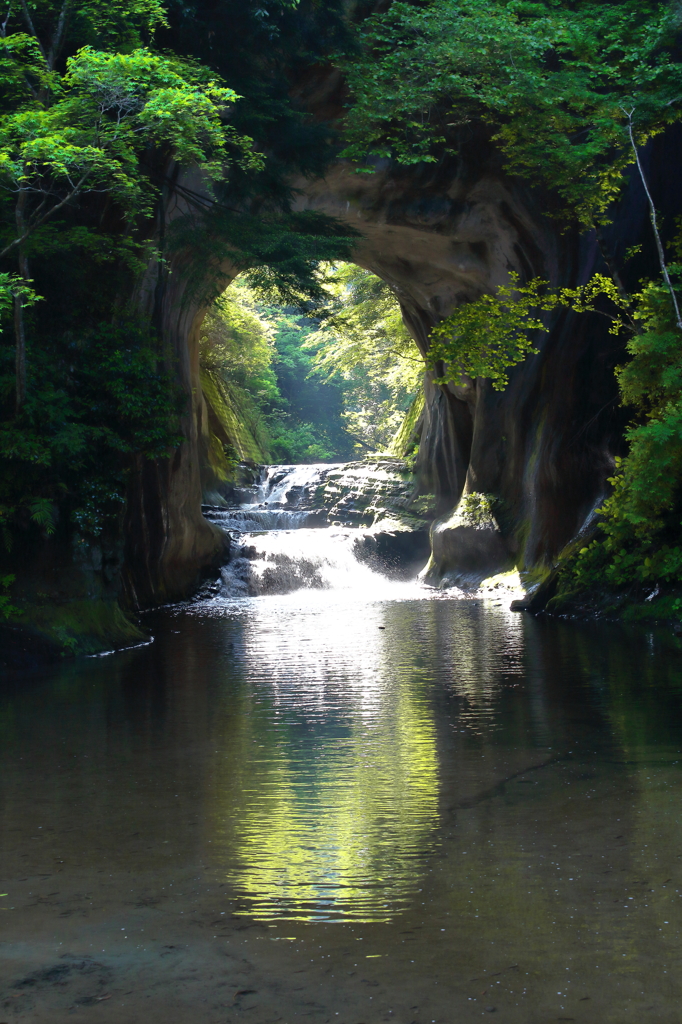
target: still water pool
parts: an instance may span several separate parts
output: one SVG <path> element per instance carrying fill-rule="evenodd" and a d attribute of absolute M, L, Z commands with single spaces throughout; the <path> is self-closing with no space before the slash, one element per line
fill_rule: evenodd
<path fill-rule="evenodd" d="M 213 600 L 157 613 L 148 620 L 155 642 L 135 650 L 60 666 L 41 675 L 3 680 L 0 696 L 0 921 L 2 944 L 0 1021 L 222 1022 L 311 1020 L 344 1024 L 461 1022 L 492 1016 L 511 1023 L 682 1021 L 682 655 L 673 639 L 611 627 L 548 621 L 508 612 L 506 602 L 442 599 L 403 583 L 391 589 L 319 591 Z"/>

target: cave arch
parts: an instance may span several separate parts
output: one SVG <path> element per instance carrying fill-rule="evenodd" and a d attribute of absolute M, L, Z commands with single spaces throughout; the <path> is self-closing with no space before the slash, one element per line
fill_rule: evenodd
<path fill-rule="evenodd" d="M 539 352 L 514 369 L 505 392 L 495 392 L 485 380 L 437 388 L 428 379 L 418 469 L 424 491 L 436 492 L 441 513 L 453 507 L 464 489 L 495 495 L 504 510 L 506 541 L 510 557 L 523 566 L 549 563 L 582 526 L 605 494 L 623 432 L 613 368 L 622 355 L 622 345 L 593 317 L 563 313 L 555 316 L 549 333 L 538 338 Z M 466 155 L 413 169 L 379 163 L 373 175 L 358 175 L 346 161 L 335 162 L 322 178 L 295 180 L 296 208 L 327 213 L 360 232 L 353 260 L 389 283 L 399 300 L 407 328 L 423 353 L 427 350 L 430 329 L 458 305 L 506 283 L 511 270 L 524 279 L 539 275 L 560 286 L 586 281 L 600 267 L 601 255 L 594 236 L 565 232 L 543 212 L 547 201 L 519 180 L 506 176 L 490 148 L 470 146 Z M 223 558 L 224 538 L 202 517 L 199 452 L 208 419 L 199 384 L 198 339 L 205 306 L 191 294 L 192 252 L 175 255 L 161 288 L 159 265 L 151 265 L 140 293 L 140 303 L 155 315 L 165 341 L 174 355 L 180 384 L 189 399 L 182 423 L 184 441 L 170 460 L 137 463 L 131 478 L 125 525 L 125 588 L 129 604 L 139 608 L 185 596 L 196 584 L 200 571 Z M 166 226 L 191 211 L 178 191 L 166 205 Z M 625 234 L 634 241 L 645 213 L 634 200 L 634 211 L 625 221 Z M 225 265 L 204 270 L 207 278 L 219 271 L 227 287 L 237 270 Z M 202 185 L 188 176 L 179 178 L 197 189 Z"/>

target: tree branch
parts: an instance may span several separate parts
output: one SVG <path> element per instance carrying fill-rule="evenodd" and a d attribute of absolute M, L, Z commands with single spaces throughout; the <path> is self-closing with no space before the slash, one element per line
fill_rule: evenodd
<path fill-rule="evenodd" d="M 94 169 L 90 168 L 81 178 L 66 197 L 56 205 L 49 210 L 46 214 L 31 224 L 20 237 L 16 238 L 0 252 L 0 259 L 17 247 L 22 245 L 27 238 L 39 227 L 64 206 L 81 190 L 83 185 Z"/>
<path fill-rule="evenodd" d="M 47 59 L 48 70 L 52 71 L 57 58 L 61 50 L 62 45 L 66 28 L 67 15 L 68 9 L 68 0 L 64 0 L 60 13 L 56 29 L 55 30 Z"/>
<path fill-rule="evenodd" d="M 30 32 L 37 41 L 42 55 L 47 64 L 47 59 L 43 45 L 36 31 L 27 5 L 26 0 L 21 0 L 22 13 Z"/>
<path fill-rule="evenodd" d="M 634 113 L 634 108 L 628 112 L 623 110 L 628 120 L 627 128 L 630 141 L 641 180 L 648 202 L 651 222 L 655 237 L 661 271 L 671 297 L 675 313 L 677 327 L 682 331 L 682 318 L 677 297 L 670 278 L 665 258 L 665 253 L 659 231 L 655 206 L 649 188 L 640 158 L 639 151 L 634 138 L 632 117 Z"/>
<path fill-rule="evenodd" d="M 6 32 L 11 12 L 11 3 L 8 7 L 7 14 L 4 20 L 0 26 L 0 38 L 6 38 Z"/>

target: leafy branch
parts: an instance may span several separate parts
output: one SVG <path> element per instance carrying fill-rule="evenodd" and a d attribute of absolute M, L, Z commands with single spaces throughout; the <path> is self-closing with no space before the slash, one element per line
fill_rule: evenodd
<path fill-rule="evenodd" d="M 510 285 L 499 286 L 495 294 L 487 294 L 474 301 L 464 304 L 432 330 L 428 366 L 433 370 L 441 363 L 446 364 L 444 372 L 434 379 L 435 383 L 465 383 L 464 378 L 486 377 L 490 379 L 495 390 L 503 390 L 509 382 L 508 369 L 539 352 L 532 335 L 550 331 L 545 314 L 566 308 L 579 313 L 597 313 L 610 319 L 610 332 L 617 333 L 627 326 L 634 330 L 629 297 L 623 296 L 614 282 L 604 275 L 596 274 L 586 285 L 574 288 L 552 289 L 546 281 L 536 278 L 524 285 L 519 284 L 519 275 L 512 272 Z"/>

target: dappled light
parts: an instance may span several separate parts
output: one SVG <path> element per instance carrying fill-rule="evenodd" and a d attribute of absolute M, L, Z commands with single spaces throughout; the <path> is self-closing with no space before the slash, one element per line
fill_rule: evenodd
<path fill-rule="evenodd" d="M 241 277 L 215 302 L 203 321 L 201 336 L 202 389 L 220 427 L 207 457 L 216 475 L 226 478 L 230 471 L 230 459 L 298 463 L 332 462 L 378 452 L 404 455 L 414 441 L 414 429 L 401 432 L 421 390 L 425 362 L 405 329 L 396 296 L 378 277 L 350 264 L 323 266 L 320 271 L 321 297 L 306 310 L 271 303 Z"/>
<path fill-rule="evenodd" d="M 0 1024 L 298 1024 L 466 1024 L 492 1015 L 503 1024 L 680 1024 L 682 914 L 682 197 L 680 163 L 682 5 L 665 0 L 181 0 L 9 0 L 0 16 L 0 1012 Z"/>

